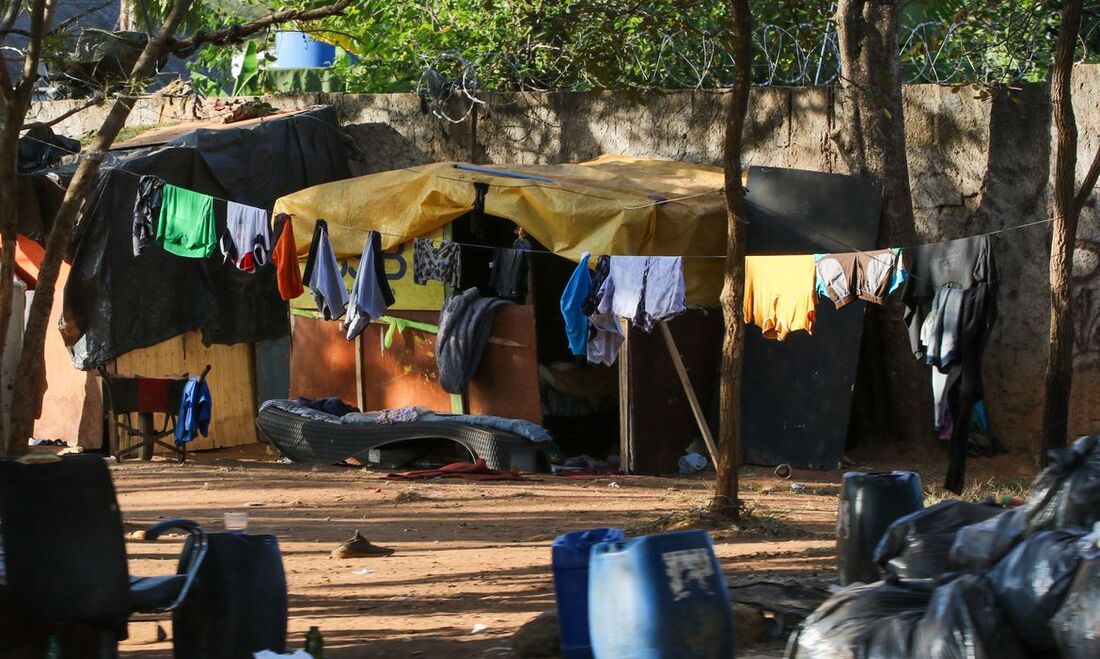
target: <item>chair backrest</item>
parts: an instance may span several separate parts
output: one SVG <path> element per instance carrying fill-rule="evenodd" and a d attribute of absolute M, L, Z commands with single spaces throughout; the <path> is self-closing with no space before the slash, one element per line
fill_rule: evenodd
<path fill-rule="evenodd" d="M 114 623 L 128 618 L 130 600 L 126 553 L 121 518 L 111 478 L 103 457 L 76 454 L 51 463 L 25 464 L 9 460 L 0 460 L 0 534 L 3 538 L 6 569 L 8 611 L 15 616 L 54 622 Z"/>
<path fill-rule="evenodd" d="M 110 413 L 123 414 L 135 412 L 148 412 L 174 414 L 178 413 L 187 379 L 173 378 L 160 378 L 137 376 L 118 376 L 101 373 L 105 387 L 105 402 Z"/>

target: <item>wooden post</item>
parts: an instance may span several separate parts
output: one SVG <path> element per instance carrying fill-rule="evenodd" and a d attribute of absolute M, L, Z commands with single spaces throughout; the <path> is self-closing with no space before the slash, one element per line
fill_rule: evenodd
<path fill-rule="evenodd" d="M 355 336 L 355 364 L 356 386 L 356 393 L 357 405 L 361 411 L 367 411 L 365 408 L 365 397 L 363 381 L 363 362 L 361 333 Z"/>
<path fill-rule="evenodd" d="M 712 465 L 717 465 L 717 448 L 692 384 L 672 335 L 664 320 L 658 322 L 659 327 L 683 387 L 692 411 L 709 453 Z"/>

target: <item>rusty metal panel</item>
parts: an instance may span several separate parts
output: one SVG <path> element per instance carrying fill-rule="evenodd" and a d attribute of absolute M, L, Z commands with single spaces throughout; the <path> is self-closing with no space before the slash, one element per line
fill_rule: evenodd
<path fill-rule="evenodd" d="M 630 473 L 645 474 L 664 474 L 677 471 L 677 462 L 690 442 L 701 435 L 668 351 L 658 331 L 648 334 L 630 326 L 626 331 L 627 340 L 620 354 L 620 449 L 623 468 Z M 706 411 L 711 407 L 717 385 L 723 327 L 721 313 L 692 310 L 667 322 L 698 397 Z"/>
<path fill-rule="evenodd" d="M 539 388 L 537 345 L 533 306 L 505 306 L 498 310 L 494 319 L 490 342 L 486 347 L 480 366 L 469 386 L 467 399 L 470 413 L 525 419 L 538 423 L 542 421 Z"/>
<path fill-rule="evenodd" d="M 292 337 L 290 379 L 290 397 L 321 398 L 335 396 L 353 404 L 356 398 L 354 343 L 347 341 L 341 329 L 340 323 L 292 315 Z"/>

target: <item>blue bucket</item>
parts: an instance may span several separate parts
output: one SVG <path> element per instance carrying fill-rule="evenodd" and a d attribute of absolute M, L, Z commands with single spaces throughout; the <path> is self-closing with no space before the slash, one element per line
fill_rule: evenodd
<path fill-rule="evenodd" d="M 589 633 L 588 598 L 589 576 L 589 558 L 592 546 L 604 542 L 620 542 L 625 538 L 623 530 L 614 528 L 599 528 L 565 534 L 556 538 L 552 545 L 552 559 L 556 599 L 561 637 L 561 646 L 564 659 L 589 659 L 593 658 Z"/>
<path fill-rule="evenodd" d="M 336 46 L 318 40 L 306 33 L 298 31 L 280 31 L 275 34 L 275 53 L 276 61 L 271 64 L 271 68 L 314 68 L 331 66 L 336 58 Z"/>

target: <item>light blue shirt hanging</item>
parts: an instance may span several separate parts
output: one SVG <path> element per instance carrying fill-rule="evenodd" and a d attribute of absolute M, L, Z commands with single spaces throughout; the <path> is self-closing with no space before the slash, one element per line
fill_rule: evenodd
<path fill-rule="evenodd" d="M 566 285 L 561 298 L 560 307 L 565 323 L 566 332 L 571 353 L 578 356 L 586 355 L 587 351 L 588 327 L 588 319 L 582 311 L 583 305 L 590 292 L 591 286 L 591 275 L 588 265 L 590 253 L 584 252 L 577 266 Z"/>

